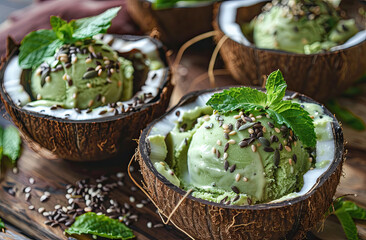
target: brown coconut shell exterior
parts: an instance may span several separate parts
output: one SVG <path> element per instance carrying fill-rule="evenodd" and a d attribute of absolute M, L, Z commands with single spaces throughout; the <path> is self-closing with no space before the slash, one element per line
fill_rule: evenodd
<path fill-rule="evenodd" d="M 233 239 L 237 240 L 246 239 L 302 239 L 308 230 L 314 227 L 316 223 L 322 220 L 325 212 L 332 202 L 342 171 L 342 166 L 345 155 L 342 130 L 336 119 L 329 111 L 325 110 L 326 114 L 334 118 L 333 132 L 336 145 L 335 159 L 326 173 L 321 176 L 311 191 L 304 195 L 293 199 L 277 203 L 260 204 L 247 206 L 230 206 L 211 202 L 190 196 L 186 197 L 171 218 L 172 222 L 195 239 Z M 187 192 L 172 184 L 156 171 L 149 158 L 149 145 L 147 141 L 147 136 L 154 125 L 161 117 L 149 125 L 143 132 L 140 138 L 138 150 L 136 156 L 140 166 L 147 192 L 166 216 L 170 214 Z M 197 95 L 213 90 L 207 90 L 186 95 L 177 106 L 170 110 L 168 114 L 177 110 L 176 108 L 194 100 Z M 315 102 L 301 94 L 300 98 L 310 102 Z"/>
<path fill-rule="evenodd" d="M 144 32 L 149 33 L 153 30 L 159 31 L 157 37 L 165 44 L 169 47 L 174 48 L 178 47 L 190 39 L 198 35 L 212 30 L 212 26 L 211 22 L 213 17 L 213 3 L 202 6 L 192 7 L 176 7 L 164 9 L 153 9 L 150 1 L 144 0 L 127 0 L 128 13 Z"/>
<path fill-rule="evenodd" d="M 366 39 L 362 42 L 354 46 L 337 51 L 306 55 L 287 52 L 277 50 L 261 49 L 251 46 L 246 46 L 228 38 L 222 46 L 220 50 L 221 55 L 228 69 L 234 78 L 241 84 L 261 86 L 265 80 L 268 73 L 280 69 L 286 79 L 290 79 L 287 83 L 290 90 L 301 92 L 317 100 L 322 101 L 340 94 L 349 87 L 366 73 Z M 348 16 L 355 19 L 357 24 L 361 29 L 365 29 L 366 23 L 366 18 L 361 16 L 358 12 L 359 8 L 363 7 L 360 1 L 354 0 L 348 1 L 341 1 L 341 8 L 346 11 Z M 238 8 L 236 22 L 241 23 L 248 22 L 260 13 L 264 3 L 260 3 L 249 7 Z M 216 43 L 225 35 L 221 30 L 218 20 L 220 16 L 220 4 L 215 5 L 213 26 L 217 33 L 215 37 Z"/>
<path fill-rule="evenodd" d="M 113 157 L 119 153 L 131 153 L 136 146 L 134 139 L 138 138 L 142 129 L 150 122 L 154 119 L 162 115 L 167 109 L 173 88 L 171 81 L 171 72 L 167 71 L 164 82 L 158 95 L 155 101 L 146 104 L 140 109 L 134 112 L 123 113 L 115 116 L 96 119 L 79 121 L 73 120 L 61 119 L 25 110 L 15 105 L 6 92 L 3 85 L 3 80 L 4 72 L 7 66 L 8 60 L 18 52 L 18 46 L 13 40 L 8 39 L 8 54 L 1 67 L 0 72 L 0 87 L 1 99 L 7 112 L 10 116 L 13 122 L 25 136 L 25 139 L 33 141 L 37 143 L 42 147 L 47 149 L 60 158 L 75 161 L 95 161 Z M 165 53 L 160 42 L 153 40 L 157 45 L 162 60 L 168 66 L 165 56 Z M 123 38 L 131 39 L 131 37 L 137 40 L 144 37 L 127 36 Z"/>

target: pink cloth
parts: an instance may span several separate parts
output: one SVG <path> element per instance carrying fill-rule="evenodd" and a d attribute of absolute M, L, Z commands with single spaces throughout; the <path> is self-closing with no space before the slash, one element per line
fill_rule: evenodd
<path fill-rule="evenodd" d="M 55 15 L 67 20 L 81 18 L 99 14 L 107 9 L 118 6 L 122 6 L 122 8 L 115 19 L 112 21 L 112 25 L 108 31 L 109 33 L 124 34 L 141 34 L 141 33 L 128 14 L 125 0 L 52 0 L 48 1 L 38 1 L 26 8 L 14 12 L 9 18 L 10 24 L 0 29 L 0 56 L 4 56 L 6 52 L 6 40 L 9 35 L 13 37 L 18 43 L 23 39 L 25 35 L 32 31 L 39 29 L 47 29 L 51 28 L 49 22 L 50 16 Z"/>

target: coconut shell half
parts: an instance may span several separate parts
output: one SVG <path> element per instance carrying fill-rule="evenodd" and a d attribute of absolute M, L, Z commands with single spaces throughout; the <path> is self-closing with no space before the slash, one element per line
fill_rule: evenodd
<path fill-rule="evenodd" d="M 173 88 L 170 80 L 171 76 L 165 53 L 160 42 L 154 39 L 151 39 L 157 48 L 161 59 L 166 66 L 166 70 L 157 96 L 152 100 L 133 111 L 126 112 L 111 116 L 87 120 L 80 120 L 62 119 L 31 111 L 26 110 L 16 105 L 12 100 L 6 91 L 4 85 L 4 73 L 10 59 L 18 53 L 18 45 L 9 38 L 8 45 L 8 53 L 6 58 L 1 67 L 0 74 L 0 87 L 1 99 L 5 107 L 13 122 L 25 136 L 25 138 L 35 142 L 42 147 L 47 149 L 60 158 L 76 161 L 93 161 L 105 159 L 114 156 L 118 153 L 130 153 L 136 146 L 134 139 L 138 138 L 142 129 L 150 122 L 164 113 L 167 109 Z M 137 41 L 148 37 L 120 36 L 115 36 L 131 41 Z M 135 79 L 140 86 L 145 78 Z"/>
<path fill-rule="evenodd" d="M 217 43 L 225 34 L 228 38 L 222 46 L 220 50 L 221 55 L 228 69 L 234 78 L 241 84 L 262 86 L 266 74 L 280 68 L 286 80 L 291 79 L 288 83 L 288 89 L 300 92 L 320 101 L 327 99 L 340 94 L 366 73 L 366 37 L 361 41 L 356 44 L 337 50 L 310 55 L 293 53 L 278 50 L 264 49 L 258 48 L 253 44 L 249 42 L 244 43 L 243 37 L 234 38 L 232 34 L 224 31 L 225 25 L 221 19 L 225 19 L 224 12 L 228 15 L 234 16 L 231 22 L 235 24 L 230 27 L 237 26 L 235 35 L 240 34 L 240 25 L 245 22 L 249 22 L 261 12 L 261 8 L 266 3 L 258 0 L 259 3 L 247 6 L 246 1 L 234 1 L 237 3 L 224 2 L 215 9 L 213 26 L 217 33 L 215 38 Z M 348 1 L 341 1 L 341 9 L 344 10 L 349 18 L 354 18 L 360 30 L 366 30 L 366 18 L 360 14 L 358 10 L 365 7 L 360 1 L 354 0 Z"/>
<path fill-rule="evenodd" d="M 344 146 L 342 129 L 335 118 L 328 110 L 324 109 L 326 114 L 334 119 L 332 127 L 335 144 L 335 154 L 334 159 L 327 171 L 317 179 L 316 183 L 308 193 L 282 202 L 240 206 L 219 204 L 200 199 L 189 195 L 183 201 L 171 218 L 172 222 L 195 239 L 233 239 L 237 240 L 246 239 L 302 239 L 307 231 L 324 218 L 324 214 L 332 202 L 341 175 L 344 158 Z M 175 112 L 178 108 L 195 100 L 201 94 L 221 90 L 216 89 L 194 92 L 183 97 L 179 104 L 172 109 L 166 114 L 153 122 L 142 132 L 136 156 L 140 165 L 147 192 L 165 216 L 169 216 L 178 203 L 187 192 L 169 182 L 166 178 L 157 172 L 149 158 L 149 145 L 147 138 L 154 125 L 168 114 Z M 310 103 L 315 101 L 301 94 L 300 99 Z"/>
<path fill-rule="evenodd" d="M 211 3 L 197 4 L 197 6 L 178 7 L 174 7 L 163 9 L 154 9 L 151 2 L 147 0 L 127 0 L 128 12 L 134 20 L 144 32 L 149 33 L 153 30 L 158 30 L 158 37 L 163 43 L 169 47 L 174 48 L 178 47 L 190 39 L 198 35 L 212 30 L 213 2 Z"/>

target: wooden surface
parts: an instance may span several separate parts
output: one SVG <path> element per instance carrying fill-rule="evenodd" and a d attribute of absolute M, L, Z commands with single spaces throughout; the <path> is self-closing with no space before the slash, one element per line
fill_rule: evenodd
<path fill-rule="evenodd" d="M 42 224 L 47 219 L 35 211 L 28 210 L 28 205 L 33 204 L 36 208 L 43 207 L 51 211 L 56 204 L 67 204 L 64 196 L 66 192 L 65 186 L 85 178 L 96 178 L 102 175 L 113 175 L 117 172 L 126 172 L 127 164 L 131 156 L 119 156 L 114 159 L 97 163 L 76 163 L 58 159 L 50 160 L 46 158 L 31 150 L 24 144 L 22 155 L 18 162 L 19 173 L 14 174 L 11 168 L 7 168 L 2 174 L 0 185 L 0 216 L 6 220 L 11 229 L 6 233 L 0 233 L 0 239 L 24 239 L 28 237 L 32 239 L 67 239 L 59 227 L 53 228 Z M 122 204 L 126 202 L 133 206 L 139 217 L 139 221 L 133 222 L 131 226 L 138 240 L 153 239 L 189 239 L 171 225 L 161 228 L 148 228 L 147 224 L 150 220 L 153 225 L 162 222 L 154 206 L 150 203 L 142 208 L 136 208 L 136 204 L 147 198 L 140 190 L 134 191 L 132 182 L 126 175 L 124 185 L 113 191 L 112 197 Z M 345 136 L 351 136 L 348 141 L 349 154 L 343 170 L 344 173 L 337 191 L 337 196 L 348 194 L 357 194 L 357 197 L 349 197 L 365 208 L 366 206 L 366 145 L 361 143 L 365 140 L 364 133 L 353 132 L 345 128 Z M 175 78 L 176 86 L 171 101 L 171 105 L 176 103 L 182 95 L 190 91 L 209 88 L 209 82 L 205 74 L 212 49 L 207 47 L 203 49 L 201 44 L 197 47 L 185 54 L 182 63 L 183 67 L 178 70 L 179 76 Z M 324 223 L 324 232 L 316 233 L 322 226 L 315 226 L 313 231 L 307 235 L 309 239 L 346 239 L 336 218 L 331 218 Z M 366 120 L 365 108 L 366 100 L 364 96 L 351 100 L 343 101 L 354 112 L 362 115 L 363 120 Z M 236 83 L 226 72 L 219 70 L 216 82 L 218 86 L 232 85 Z M 29 177 L 33 177 L 35 181 L 31 195 L 30 203 L 26 202 L 22 190 L 25 186 L 29 186 Z M 365 222 L 357 222 L 361 239 L 366 239 L 366 229 Z M 40 203 L 39 199 L 44 191 L 50 192 L 52 197 L 46 202 Z M 16 187 L 18 190 L 15 197 L 7 193 L 8 187 Z M 133 173 L 136 178 L 140 178 L 137 163 Z M 130 203 L 129 197 L 134 195 L 136 202 Z M 7 120 L 1 119 L 1 125 L 8 124 Z M 223 68 L 220 59 L 216 68 Z M 13 225 L 18 229 L 12 229 Z"/>

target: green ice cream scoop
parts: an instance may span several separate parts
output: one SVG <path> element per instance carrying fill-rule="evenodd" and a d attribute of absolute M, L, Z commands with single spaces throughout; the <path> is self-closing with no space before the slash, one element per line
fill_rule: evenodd
<path fill-rule="evenodd" d="M 128 99 L 132 97 L 133 89 L 133 75 L 134 69 L 130 61 L 118 56 L 117 52 L 107 45 L 101 42 L 93 40 L 87 40 L 85 41 L 63 46 L 56 52 L 55 56 L 48 59 L 39 67 L 33 72 L 30 85 L 32 94 L 36 100 L 28 104 L 35 106 L 51 106 L 58 105 L 64 108 L 75 108 L 82 109 L 93 108 L 115 102 Z"/>
<path fill-rule="evenodd" d="M 342 20 L 337 10 L 331 4 L 326 1 L 322 0 L 311 1 L 307 0 L 283 0 L 276 3 L 271 3 L 267 4 L 262 13 L 252 21 L 250 25 L 253 32 L 253 41 L 257 47 L 269 49 L 276 49 L 298 53 L 304 53 L 309 54 L 324 51 L 343 43 L 358 32 L 354 19 L 346 20 Z M 248 31 L 248 27 L 244 25 L 243 30 Z"/>
<path fill-rule="evenodd" d="M 302 144 L 287 127 L 278 125 L 264 115 L 250 116 L 245 116 L 238 112 L 233 112 L 227 115 L 214 114 L 198 128 L 192 137 L 187 155 L 188 169 L 191 184 L 196 187 L 212 193 L 223 191 L 235 194 L 245 194 L 254 202 L 267 202 L 299 190 L 303 184 L 303 176 L 310 168 L 309 154 Z"/>

